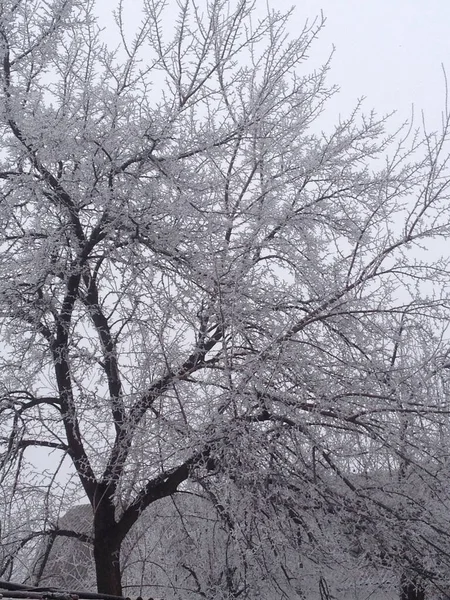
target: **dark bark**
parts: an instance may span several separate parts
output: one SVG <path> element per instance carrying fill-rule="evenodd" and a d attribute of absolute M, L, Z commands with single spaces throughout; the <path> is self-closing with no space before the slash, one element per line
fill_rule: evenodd
<path fill-rule="evenodd" d="M 97 586 L 97 591 L 100 593 L 122 596 L 121 572 L 120 567 L 120 544 L 112 536 L 104 537 L 96 537 L 94 547 L 94 557 L 96 570 Z"/>
<path fill-rule="evenodd" d="M 106 506 L 101 504 L 94 510 L 94 555 L 97 583 L 97 591 L 100 593 L 122 596 L 121 570 L 120 567 L 120 550 L 122 539 L 116 525 L 114 515 L 114 509 L 109 503 Z"/>

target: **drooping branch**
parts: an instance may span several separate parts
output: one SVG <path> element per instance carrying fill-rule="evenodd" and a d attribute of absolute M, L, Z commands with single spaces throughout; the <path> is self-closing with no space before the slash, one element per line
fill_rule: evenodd
<path fill-rule="evenodd" d="M 21 439 L 19 440 L 13 440 L 12 444 L 15 448 L 20 449 L 24 449 L 30 447 L 43 447 L 54 449 L 63 450 L 64 452 L 68 452 L 69 448 L 66 444 L 48 441 L 44 440 L 32 439 Z M 5 443 L 9 442 L 10 438 L 0 437 L 0 443 Z"/>
<path fill-rule="evenodd" d="M 118 529 L 124 537 L 138 519 L 140 514 L 149 506 L 154 502 L 158 500 L 174 494 L 182 483 L 188 479 L 193 469 L 200 466 L 204 466 L 211 471 L 215 466 L 215 462 L 210 458 L 211 454 L 211 448 L 207 445 L 203 450 L 193 454 L 192 456 L 180 465 L 169 470 L 148 481 L 144 488 L 141 489 L 123 513 L 118 523 Z"/>

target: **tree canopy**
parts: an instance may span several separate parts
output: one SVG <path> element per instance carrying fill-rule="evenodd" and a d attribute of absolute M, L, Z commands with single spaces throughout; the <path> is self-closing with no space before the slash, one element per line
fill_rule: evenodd
<path fill-rule="evenodd" d="M 232 543 L 233 555 L 216 578 L 215 597 L 273 598 L 273 585 L 282 598 L 302 597 L 301 561 L 306 557 L 319 567 L 357 560 L 375 567 L 390 563 L 397 572 L 442 586 L 450 557 L 448 514 L 448 304 L 449 266 L 445 242 L 449 236 L 448 112 L 444 113 L 441 132 L 431 133 L 410 123 L 391 133 L 388 117 L 364 113 L 361 105 L 326 129 L 320 118 L 335 90 L 326 84 L 328 64 L 312 72 L 305 61 L 324 21 L 307 24 L 296 38 L 287 34 L 288 15 L 269 9 L 260 17 L 249 0 L 180 0 L 175 21 L 163 0 L 144 0 L 140 25 L 129 35 L 124 2 L 116 9 L 117 48 L 105 43 L 91 0 L 0 0 L 0 129 L 3 147 L 0 153 L 0 416 L 3 577 L 32 577 L 31 549 L 40 538 L 58 535 L 58 515 L 82 500 L 93 508 L 93 548 L 98 590 L 121 595 L 121 544 L 145 516 L 147 507 L 169 497 L 192 496 L 177 506 L 215 516 L 221 532 L 216 543 Z M 199 577 L 205 564 L 186 564 L 184 587 L 196 597 L 212 597 L 212 587 Z M 260 572 L 272 582 L 265 593 Z M 42 466 L 43 450 L 51 453 Z"/>

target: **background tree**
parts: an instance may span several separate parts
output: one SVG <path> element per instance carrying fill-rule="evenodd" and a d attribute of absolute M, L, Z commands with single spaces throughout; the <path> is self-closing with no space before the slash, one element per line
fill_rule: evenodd
<path fill-rule="evenodd" d="M 148 506 L 194 485 L 233 526 L 245 513 L 251 532 L 233 537 L 253 556 L 289 544 L 298 555 L 306 551 L 317 564 L 327 564 L 358 540 L 358 554 L 380 564 L 389 557 L 402 573 L 409 569 L 437 583 L 448 563 L 448 530 L 441 513 L 447 501 L 445 441 L 448 409 L 446 387 L 448 260 L 441 252 L 426 254 L 422 248 L 448 236 L 447 113 L 440 134 L 413 133 L 409 126 L 392 135 L 385 132 L 386 118 L 362 114 L 359 106 L 332 129 L 321 131 L 320 115 L 333 91 L 325 85 L 327 66 L 307 74 L 304 60 L 323 23 L 318 20 L 293 39 L 286 37 L 287 16 L 272 11 L 258 21 L 248 1 L 180 2 L 172 28 L 164 1 L 145 0 L 139 29 L 128 37 L 122 4 L 116 16 L 121 46 L 114 51 L 103 43 L 90 0 L 1 0 L 0 5 L 1 98 L 0 257 L 2 483 L 8 506 L 25 492 L 43 519 L 27 536 L 53 530 L 59 513 L 81 498 L 73 483 L 75 475 L 94 513 L 93 549 L 98 590 L 121 595 L 121 545 Z M 13 528 L 5 533 L 9 577 L 26 538 Z M 286 572 L 280 595 L 299 594 L 300 579 Z M 397 475 L 403 467 L 428 485 L 421 501 L 411 480 Z M 51 451 L 51 466 L 44 471 L 35 450 Z"/>

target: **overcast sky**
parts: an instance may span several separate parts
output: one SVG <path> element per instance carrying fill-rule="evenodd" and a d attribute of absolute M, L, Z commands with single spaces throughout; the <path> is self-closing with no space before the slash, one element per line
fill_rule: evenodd
<path fill-rule="evenodd" d="M 444 79 L 441 64 L 445 65 L 450 80 L 450 0 L 297 0 L 269 0 L 268 4 L 279 10 L 287 10 L 295 4 L 295 10 L 291 21 L 292 33 L 300 31 L 306 19 L 312 19 L 322 11 L 327 20 L 325 28 L 312 50 L 310 64 L 316 66 L 325 60 L 334 46 L 335 50 L 330 77 L 330 83 L 337 83 L 341 88 L 339 99 L 333 101 L 333 109 L 347 114 L 360 96 L 366 96 L 365 109 L 375 108 L 379 114 L 397 109 L 400 120 L 408 119 L 413 103 L 418 117 L 424 108 L 430 128 L 435 128 L 439 122 L 445 99 Z M 123 0 L 127 18 L 139 13 L 140 0 Z M 117 3 L 113 0 L 97 0 L 99 12 L 105 17 Z M 267 0 L 256 0 L 256 11 L 263 13 L 267 10 Z M 168 0 L 168 4 L 176 5 L 176 0 Z"/>
<path fill-rule="evenodd" d="M 428 119 L 436 124 L 444 106 L 445 96 L 445 86 L 441 64 L 445 66 L 450 79 L 450 2 L 445 0 L 315 0 L 300 0 L 294 13 L 300 23 L 305 16 L 311 17 L 321 8 L 327 20 L 326 26 L 316 46 L 318 54 L 328 52 L 334 43 L 335 51 L 330 79 L 341 86 L 340 104 L 351 106 L 358 97 L 365 95 L 367 108 L 376 108 L 380 113 L 397 109 L 404 117 L 408 115 L 413 102 L 418 111 L 424 109 Z M 292 0 L 277 0 L 275 5 L 285 7 L 292 6 Z"/>

